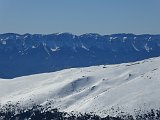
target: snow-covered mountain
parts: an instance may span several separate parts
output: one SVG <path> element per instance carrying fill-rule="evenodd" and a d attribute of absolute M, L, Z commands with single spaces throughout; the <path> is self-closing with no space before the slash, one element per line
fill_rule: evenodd
<path fill-rule="evenodd" d="M 148 110 L 152 108 L 157 109 L 160 107 L 160 72 L 160 57 L 157 57 L 135 62 L 112 65 L 105 65 L 95 66 L 80 68 L 75 68 L 67 69 L 51 73 L 46 73 L 28 76 L 11 79 L 8 80 L 4 79 L 0 79 L 0 104 L 3 105 L 7 103 L 17 103 L 17 102 L 21 105 L 26 106 L 34 104 L 34 103 L 39 104 L 46 106 L 50 105 L 54 108 L 60 108 L 60 110 L 69 111 L 91 112 L 95 112 L 100 115 L 113 114 L 117 114 L 118 111 L 122 111 L 132 113 L 139 109 L 144 110 Z"/>
<path fill-rule="evenodd" d="M 69 33 L 58 33 L 46 35 L 38 34 L 30 35 L 32 34 L 26 34 L 22 35 L 11 33 L 4 34 L 0 34 L 0 78 L 11 78 L 28 75 L 39 73 L 50 72 L 61 70 L 65 68 L 80 67 L 84 67 L 96 65 L 107 64 L 116 64 L 121 63 L 132 62 L 149 58 L 154 57 L 158 57 L 160 54 L 160 35 L 145 35 L 123 34 L 104 35 L 94 34 L 85 34 L 77 36 L 78 35 L 73 35 Z"/>

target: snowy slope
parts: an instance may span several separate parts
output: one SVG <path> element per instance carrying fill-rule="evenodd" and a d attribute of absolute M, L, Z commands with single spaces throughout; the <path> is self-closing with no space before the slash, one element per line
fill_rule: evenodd
<path fill-rule="evenodd" d="M 160 106 L 160 71 L 160 57 L 158 57 L 132 63 L 128 63 L 113 65 L 106 65 L 94 66 L 83 68 L 78 68 L 66 69 L 61 71 L 50 73 L 40 74 L 5 80 L 7 79 L 0 79 L 0 102 L 2 105 L 10 101 L 13 103 L 18 102 L 22 105 L 30 105 L 34 103 L 46 105 L 51 102 L 53 106 L 65 111 L 95 112 L 102 115 L 106 112 L 110 114 L 119 110 L 121 111 L 133 113 L 135 108 L 136 110 L 142 109 L 147 110 L 151 108 L 159 108 Z"/>

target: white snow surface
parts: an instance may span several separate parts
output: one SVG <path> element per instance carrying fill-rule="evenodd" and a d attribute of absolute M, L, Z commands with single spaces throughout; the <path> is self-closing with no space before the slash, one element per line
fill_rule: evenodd
<path fill-rule="evenodd" d="M 126 112 L 131 114 L 140 109 L 143 110 L 148 110 L 152 108 L 156 109 L 160 107 L 160 57 L 158 57 L 132 63 L 126 63 L 114 65 L 106 65 L 94 66 L 82 68 L 75 68 L 67 69 L 51 73 L 46 73 L 34 75 L 27 76 L 11 79 L 0 79 L 0 104 L 3 105 L 9 101 L 13 103 L 19 102 L 22 105 L 30 105 L 34 103 L 41 104 L 45 106 L 51 101 L 53 107 L 59 108 L 60 110 L 70 112 L 70 111 L 87 112 L 94 112 L 100 115 L 111 114 L 117 114 L 117 111 L 121 111 Z"/>
<path fill-rule="evenodd" d="M 51 51 L 54 52 L 61 50 L 60 49 L 60 48 L 56 46 L 55 48 L 51 48 Z"/>

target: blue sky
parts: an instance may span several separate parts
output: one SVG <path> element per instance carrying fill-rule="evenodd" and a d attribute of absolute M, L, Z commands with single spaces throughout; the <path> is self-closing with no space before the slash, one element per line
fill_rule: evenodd
<path fill-rule="evenodd" d="M 40 33 L 47 34 L 59 32 L 70 32 L 74 34 L 93 33 L 105 34 L 120 33 L 126 33 L 143 34 L 147 33 L 152 34 L 160 34 L 160 0 L 0 0 L 0 33 L 12 32 L 21 34 L 26 33 Z"/>

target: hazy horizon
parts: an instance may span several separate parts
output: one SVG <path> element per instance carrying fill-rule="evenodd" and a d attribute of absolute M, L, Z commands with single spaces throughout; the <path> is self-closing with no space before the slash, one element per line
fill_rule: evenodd
<path fill-rule="evenodd" d="M 157 33 L 153 34 L 147 33 L 136 34 L 132 33 L 114 33 L 108 34 L 94 33 L 86 33 L 76 34 L 69 32 L 63 32 L 49 33 L 20 33 L 10 32 L 6 32 L 4 33 L 0 33 L 1 34 L 14 34 L 23 35 L 27 34 L 34 35 L 46 35 L 57 34 L 61 34 L 65 33 L 74 35 L 79 36 L 87 34 L 97 34 L 102 36 L 105 35 L 112 35 L 121 34 L 125 34 L 128 35 L 126 34 L 140 35 L 160 35 L 160 33 L 155 34 Z"/>
<path fill-rule="evenodd" d="M 102 35 L 106 35 L 120 33 L 146 34 L 160 34 L 160 23 L 159 25 L 160 17 L 160 1 L 152 0 L 154 1 L 146 0 L 140 0 L 142 1 L 136 0 L 132 1 L 126 0 L 117 1 L 113 0 L 103 0 L 99 1 L 95 0 L 89 0 L 87 1 L 83 0 L 79 1 L 71 0 L 67 1 L 61 0 L 44 0 L 46 1 L 40 0 L 26 0 L 28 1 L 20 0 L 16 0 L 12 1 L 8 0 L 0 0 L 0 33 L 14 33 L 23 34 L 27 33 L 36 34 L 49 34 L 61 32 L 68 32 L 74 34 L 79 35 L 87 33 L 97 33 Z"/>

